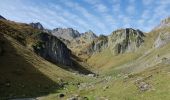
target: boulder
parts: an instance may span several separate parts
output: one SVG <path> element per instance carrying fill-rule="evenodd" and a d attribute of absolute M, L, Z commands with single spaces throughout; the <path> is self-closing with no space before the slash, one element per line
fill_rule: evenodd
<path fill-rule="evenodd" d="M 59 98 L 63 98 L 65 96 L 62 92 L 60 95 L 59 93 Z"/>

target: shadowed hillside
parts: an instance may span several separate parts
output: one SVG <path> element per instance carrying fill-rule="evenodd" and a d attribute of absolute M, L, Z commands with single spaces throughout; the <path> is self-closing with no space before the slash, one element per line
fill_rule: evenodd
<path fill-rule="evenodd" d="M 91 73 L 90 71 L 80 65 L 75 61 L 73 63 L 74 66 L 66 66 L 61 64 L 65 64 L 66 60 L 61 61 L 61 59 L 57 60 L 62 62 L 64 62 L 60 64 L 53 61 L 51 61 L 55 63 L 53 64 L 45 60 L 46 58 L 42 59 L 37 52 L 37 54 L 34 52 L 33 45 L 34 44 L 40 41 L 43 42 L 49 42 L 37 37 L 41 34 L 46 34 L 47 37 L 42 37 L 45 38 L 49 38 L 51 36 L 46 33 L 41 32 L 40 30 L 34 29 L 30 26 L 26 24 L 17 23 L 8 21 L 0 20 L 0 30 L 1 28 L 0 35 L 0 85 L 1 83 L 0 90 L 0 99 L 16 98 L 35 97 L 46 95 L 50 93 L 57 92 L 60 88 L 61 90 L 67 81 L 76 83 L 83 80 L 79 76 L 73 75 L 70 71 L 74 72 L 77 71 L 84 74 Z M 62 54 L 63 52 L 67 52 L 62 50 L 64 45 L 62 42 L 55 37 L 52 37 L 56 39 L 56 41 L 53 41 L 57 47 L 56 51 L 58 54 L 61 53 L 59 57 L 65 59 Z M 44 45 L 41 45 L 42 49 L 44 49 Z M 45 45 L 49 46 L 50 44 L 45 43 Z M 65 46 L 64 50 L 67 50 L 66 46 Z M 37 46 L 38 50 L 42 50 L 38 47 Z M 69 56 L 65 55 L 67 59 Z M 47 59 L 50 61 L 52 60 Z M 77 80 L 74 79 L 79 79 Z"/>
<path fill-rule="evenodd" d="M 23 56 L 19 54 L 15 47 L 11 44 L 12 41 L 7 40 L 5 36 L 4 38 L 2 33 L 0 39 L 2 50 L 2 52 L 0 56 L 0 95 L 0 99 L 7 98 L 27 97 L 31 97 L 43 95 L 47 94 L 59 88 L 59 85 L 48 77 L 46 76 L 36 68 L 29 62 Z M 27 50 L 26 53 L 29 53 Z"/>

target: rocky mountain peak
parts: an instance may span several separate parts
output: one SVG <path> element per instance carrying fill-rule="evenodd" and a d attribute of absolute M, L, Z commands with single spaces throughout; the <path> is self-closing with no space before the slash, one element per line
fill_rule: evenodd
<path fill-rule="evenodd" d="M 128 28 L 124 29 L 120 29 L 113 32 L 109 37 L 109 46 L 115 55 L 116 54 L 127 52 L 133 51 L 140 47 L 141 45 L 144 41 L 144 35 L 142 31 L 133 29 L 131 28 Z"/>
<path fill-rule="evenodd" d="M 170 27 L 170 17 L 167 18 L 161 21 L 161 23 L 156 27 L 153 29 L 155 30 L 167 27 Z"/>
<path fill-rule="evenodd" d="M 94 38 L 92 39 L 97 38 L 96 34 L 91 30 L 90 30 L 86 32 L 82 35 L 89 37 L 90 38 Z"/>
<path fill-rule="evenodd" d="M 90 30 L 86 32 L 82 34 L 81 33 L 81 38 L 85 39 L 87 42 L 91 42 L 98 37 L 96 35 L 93 31 Z"/>
<path fill-rule="evenodd" d="M 169 43 L 170 41 L 170 34 L 169 30 L 170 26 L 170 17 L 167 18 L 161 21 L 160 25 L 159 25 L 154 29 L 157 34 L 159 34 L 155 42 L 154 41 L 154 46 L 155 48 L 159 48 Z M 156 30 L 159 29 L 164 29 L 160 31 L 158 31 Z"/>
<path fill-rule="evenodd" d="M 92 41 L 90 45 L 86 48 L 85 48 L 83 52 L 87 52 L 87 54 L 91 54 L 89 55 L 100 52 L 107 48 L 109 48 L 113 54 L 118 54 L 127 52 L 131 52 L 136 50 L 141 46 L 144 41 L 144 38 L 145 36 L 143 32 L 139 30 L 136 30 L 131 28 L 128 28 L 124 29 L 120 29 L 113 32 L 112 33 L 112 34 L 108 36 L 102 35 L 101 35 Z"/>
<path fill-rule="evenodd" d="M 108 47 L 108 37 L 104 35 L 99 35 L 101 36 L 97 37 L 96 38 L 89 46 L 89 48 L 86 48 L 87 54 L 92 54 L 100 52 Z"/>
<path fill-rule="evenodd" d="M 162 26 L 163 25 L 168 24 L 170 24 L 170 17 L 167 18 L 161 21 Z"/>
<path fill-rule="evenodd" d="M 41 23 L 39 22 L 35 23 L 30 23 L 30 24 L 33 28 L 43 30 L 44 29 Z"/>
<path fill-rule="evenodd" d="M 62 38 L 66 40 L 70 40 L 69 41 L 75 38 L 80 36 L 80 33 L 78 31 L 71 28 L 54 28 L 56 29 L 52 30 L 52 34 L 58 37 L 58 38 Z"/>

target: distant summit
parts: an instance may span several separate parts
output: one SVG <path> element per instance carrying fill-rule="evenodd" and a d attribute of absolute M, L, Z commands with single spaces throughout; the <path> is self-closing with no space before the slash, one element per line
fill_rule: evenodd
<path fill-rule="evenodd" d="M 143 32 L 139 30 L 136 30 L 131 28 L 128 28 L 124 29 L 120 29 L 112 32 L 112 34 L 108 36 L 101 35 L 93 42 L 88 46 L 89 47 L 83 50 L 86 52 L 88 53 L 86 54 L 92 54 L 103 51 L 104 49 L 109 48 L 110 48 L 111 52 L 115 55 L 120 54 L 122 54 L 126 52 L 132 52 L 138 49 L 144 42 L 144 38 L 145 36 Z"/>
<path fill-rule="evenodd" d="M 38 23 L 30 23 L 30 24 L 33 28 L 43 30 L 44 28 L 40 22 L 36 22 Z"/>
<path fill-rule="evenodd" d="M 158 26 L 154 28 L 154 30 L 159 29 L 166 28 L 164 27 L 169 27 L 170 25 L 170 17 L 169 17 L 165 19 L 161 21 L 161 22 Z"/>
<path fill-rule="evenodd" d="M 66 40 L 70 40 L 69 41 L 76 38 L 80 36 L 80 33 L 78 31 L 71 28 L 54 28 L 56 29 L 52 30 L 52 34 L 58 37 L 58 38 L 62 38 Z"/>
<path fill-rule="evenodd" d="M 96 38 L 97 38 L 96 34 L 92 31 L 90 30 L 82 34 L 82 37 L 87 39 L 88 41 L 92 41 Z"/>

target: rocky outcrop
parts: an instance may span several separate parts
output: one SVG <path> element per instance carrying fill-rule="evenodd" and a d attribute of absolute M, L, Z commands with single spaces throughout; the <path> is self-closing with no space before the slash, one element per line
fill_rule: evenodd
<path fill-rule="evenodd" d="M 155 28 L 154 28 L 152 32 L 155 32 L 153 33 L 158 34 L 158 36 L 155 41 L 154 43 L 154 47 L 157 48 L 159 48 L 167 44 L 168 43 L 170 43 L 170 34 L 169 30 L 170 26 L 170 17 L 167 18 L 161 21 L 161 23 Z"/>
<path fill-rule="evenodd" d="M 0 34 L 5 34 L 15 39 L 24 46 L 30 49 L 33 49 L 35 52 L 36 53 L 42 57 L 52 62 L 59 64 L 68 65 L 72 65 L 71 56 L 71 52 L 63 42 L 61 41 L 56 37 L 48 33 L 44 32 L 42 31 L 44 30 L 39 30 L 31 28 L 27 24 L 9 23 L 6 21 L 2 21 L 1 19 L 0 24 L 0 30 L 1 28 Z M 25 28 L 22 28 L 18 29 L 18 27 L 24 27 Z M 16 25 L 19 26 L 17 27 L 16 27 Z M 27 29 L 29 30 L 24 30 Z M 13 26 L 14 24 L 15 26 Z M 25 34 L 26 33 L 28 34 Z"/>
<path fill-rule="evenodd" d="M 140 30 L 136 30 L 131 28 L 122 29 L 114 31 L 111 35 L 107 36 L 102 35 L 98 37 L 91 30 L 87 32 L 81 34 L 77 31 L 70 28 L 66 29 L 57 28 L 53 30 L 52 33 L 53 34 L 59 38 L 62 41 L 77 55 L 85 55 L 83 54 L 91 55 L 102 51 L 107 48 L 111 48 L 110 49 L 113 53 L 114 54 L 118 54 L 127 52 L 131 52 L 137 50 L 137 48 L 139 48 L 144 41 L 144 34 Z"/>
<path fill-rule="evenodd" d="M 159 33 L 159 35 L 154 44 L 154 47 L 157 48 L 161 47 L 168 43 L 170 43 L 170 32 L 163 32 Z"/>
<path fill-rule="evenodd" d="M 100 35 L 99 37 L 92 42 L 89 46 L 90 47 L 86 49 L 87 53 L 88 54 L 92 54 L 97 53 L 102 51 L 108 47 L 108 37 L 103 35 Z"/>
<path fill-rule="evenodd" d="M 144 41 L 144 37 L 145 37 L 143 33 L 143 32 L 139 31 L 141 30 L 137 30 L 130 28 L 126 28 L 128 29 L 122 29 L 114 31 L 111 35 L 107 36 L 101 35 L 97 38 L 92 41 L 89 45 L 84 48 L 82 52 L 84 52 L 86 54 L 91 55 L 102 51 L 106 49 L 107 48 L 109 48 L 112 52 L 114 54 L 118 54 L 127 52 L 131 52 L 136 50 L 141 46 Z"/>
<path fill-rule="evenodd" d="M 73 54 L 77 55 L 81 55 L 83 53 L 84 55 L 84 50 L 86 54 L 87 52 L 85 50 L 87 46 L 93 42 L 97 37 L 94 32 L 93 32 L 90 30 L 86 32 L 81 34 L 77 31 L 71 28 L 64 29 L 62 28 L 57 28 L 53 30 L 52 33 L 54 35 L 64 43 L 66 44 L 69 49 L 71 49 Z"/>
<path fill-rule="evenodd" d="M 58 37 L 59 38 L 60 38 L 71 41 L 71 40 L 75 39 L 75 38 L 80 36 L 80 33 L 78 31 L 71 28 L 65 28 L 67 29 L 61 28 L 57 28 L 53 30 L 52 29 L 52 34 Z"/>
<path fill-rule="evenodd" d="M 88 42 L 92 42 L 93 40 L 97 38 L 96 34 L 90 30 L 86 32 L 80 35 L 82 36 L 79 38 L 82 38 Z"/>
<path fill-rule="evenodd" d="M 41 23 L 37 22 L 38 23 L 30 23 L 31 26 L 36 29 L 43 30 L 44 28 Z"/>
<path fill-rule="evenodd" d="M 99 52 L 107 48 L 108 46 L 108 37 L 103 35 L 98 36 L 100 37 L 95 41 L 94 47 L 93 45 L 94 51 Z"/>
<path fill-rule="evenodd" d="M 109 40 L 109 44 L 108 44 L 110 48 L 114 55 L 115 54 L 119 54 L 121 53 L 134 51 L 141 46 L 141 45 L 144 41 L 144 36 L 143 32 L 142 32 L 139 30 L 135 30 L 131 28 L 126 28 L 128 29 L 122 29 L 115 31 L 107 38 L 109 38 L 108 42 Z"/>
<path fill-rule="evenodd" d="M 39 41 L 33 45 L 34 50 L 37 54 L 46 59 L 50 61 L 58 64 L 71 65 L 72 65 L 72 62 L 70 56 L 71 58 L 71 52 L 63 42 L 62 42 L 54 36 L 52 35 L 50 35 L 46 33 L 41 33 L 43 34 L 39 34 L 36 38 L 40 40 Z"/>
<path fill-rule="evenodd" d="M 166 27 L 170 27 L 170 17 L 167 18 L 161 21 L 161 23 L 152 30 L 154 30 L 161 29 Z"/>

